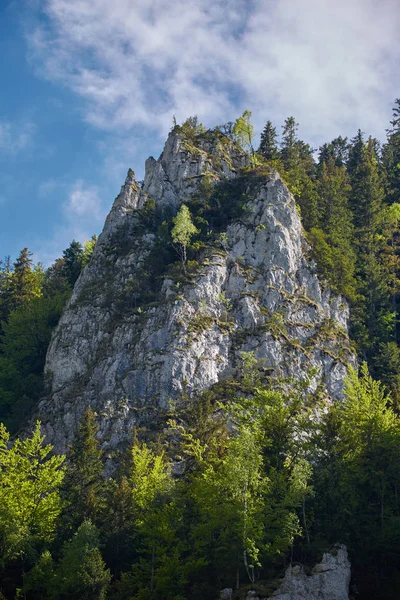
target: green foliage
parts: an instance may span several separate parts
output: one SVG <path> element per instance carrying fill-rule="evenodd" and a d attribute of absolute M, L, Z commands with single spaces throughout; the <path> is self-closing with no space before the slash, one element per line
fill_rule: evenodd
<path fill-rule="evenodd" d="M 36 426 L 31 436 L 24 440 L 17 439 L 10 448 L 9 441 L 9 435 L 3 424 L 0 425 L 0 556 L 5 560 L 14 559 L 29 553 L 36 544 L 51 540 L 54 536 L 56 524 L 61 508 L 60 498 L 58 489 L 64 477 L 63 456 L 50 456 L 52 447 L 44 444 L 44 437 L 40 432 L 40 422 Z"/>
<path fill-rule="evenodd" d="M 62 490 L 65 507 L 64 512 L 65 527 L 71 531 L 77 529 L 85 519 L 95 521 L 102 506 L 103 474 L 102 452 L 96 434 L 98 430 L 95 413 L 90 408 L 86 410 L 67 457 L 67 467 Z"/>
<path fill-rule="evenodd" d="M 345 388 L 345 398 L 342 404 L 334 406 L 324 417 L 323 436 L 318 442 L 318 447 L 325 450 L 320 455 L 316 469 L 314 511 L 314 530 L 316 535 L 326 535 L 328 542 L 340 538 L 348 544 L 352 556 L 353 570 L 361 595 L 369 597 L 370 588 L 380 589 L 383 598 L 396 597 L 400 584 L 394 577 L 392 591 L 387 595 L 387 578 L 393 576 L 400 553 L 399 538 L 400 526 L 397 489 L 400 482 L 400 424 L 399 417 L 388 404 L 388 400 L 380 383 L 372 380 L 365 363 L 361 369 L 361 378 L 354 369 L 350 371 Z"/>
<path fill-rule="evenodd" d="M 393 108 L 393 114 L 391 122 L 390 121 L 391 126 L 387 131 L 387 142 L 383 149 L 383 161 L 387 175 L 387 186 L 386 190 L 387 200 L 390 203 L 399 201 L 400 195 L 400 100 L 398 97 L 395 101 L 395 105 Z"/>
<path fill-rule="evenodd" d="M 97 528 L 87 519 L 80 526 L 70 541 L 64 545 L 62 558 L 56 571 L 53 585 L 56 592 L 56 597 L 65 600 L 73 600 L 78 598 L 84 600 L 104 600 L 111 578 L 110 572 L 106 567 L 99 549 L 99 536 Z"/>
<path fill-rule="evenodd" d="M 52 332 L 58 321 L 69 293 L 61 293 L 48 297 L 44 296 L 34 297 L 28 302 L 22 304 L 10 312 L 7 322 L 3 324 L 3 336 L 0 340 L 0 418 L 15 432 L 20 425 L 22 420 L 28 416 L 32 408 L 42 392 L 43 386 L 42 376 L 47 349 Z"/>
<path fill-rule="evenodd" d="M 203 125 L 198 121 L 197 115 L 187 118 L 182 125 L 175 125 L 174 129 L 183 135 L 186 140 L 193 144 L 195 141 L 197 136 L 200 135 L 206 131 Z"/>
<path fill-rule="evenodd" d="M 274 128 L 271 121 L 267 121 L 267 122 L 261 134 L 260 143 L 258 153 L 261 154 L 264 159 L 268 161 L 273 161 L 279 158 L 279 153 L 277 143 L 277 137 L 276 128 Z"/>
<path fill-rule="evenodd" d="M 86 265 L 89 261 L 93 253 L 97 240 L 97 236 L 93 235 L 90 240 L 85 241 L 83 246 L 83 250 L 81 255 L 80 258 L 81 268 L 85 267 Z"/>
<path fill-rule="evenodd" d="M 38 428 L 28 440 L 17 439 L 13 445 L 4 426 L 0 426 L 0 543 L 3 589 L 6 597 L 42 598 L 104 598 L 113 572 L 114 584 L 108 596 L 120 600 L 204 598 L 216 597 L 219 589 L 250 581 L 255 590 L 256 578 L 279 573 L 287 558 L 316 560 L 316 553 L 340 539 L 348 544 L 353 564 L 353 576 L 363 598 L 398 598 L 400 591 L 398 568 L 400 553 L 399 489 L 400 481 L 400 365 L 398 304 L 400 291 L 399 180 L 399 103 L 397 99 L 386 143 L 381 153 L 378 143 L 359 132 L 350 143 L 340 136 L 320 148 L 317 163 L 310 146 L 298 138 L 298 125 L 292 116 L 285 121 L 279 151 L 275 127 L 268 121 L 256 156 L 252 144 L 253 133 L 249 111 L 215 132 L 219 145 L 239 144 L 251 153 L 252 167 L 242 170 L 234 180 L 217 182 L 211 174 L 204 174 L 195 194 L 176 216 L 158 208 L 151 197 L 131 218 L 132 237 L 154 233 L 156 243 L 143 264 L 132 275 L 115 306 L 144 315 L 156 298 L 165 275 L 172 279 L 174 292 L 189 282 L 211 256 L 229 251 L 228 224 L 242 217 L 254 193 L 276 168 L 295 196 L 319 272 L 333 290 L 346 296 L 351 302 L 351 336 L 370 367 L 349 374 L 343 402 L 327 407 L 310 392 L 310 379 L 300 382 L 275 380 L 253 353 L 243 353 L 235 376 L 190 399 L 185 394 L 169 416 L 175 417 L 152 445 L 154 429 L 145 443 L 135 438 L 126 461 L 115 478 L 105 482 L 94 413 L 87 412 L 71 449 L 64 483 L 62 458 L 51 457 Z M 93 251 L 95 238 L 83 246 L 76 240 L 48 270 L 33 264 L 30 250 L 23 249 L 14 264 L 9 258 L 0 263 L 0 416 L 14 432 L 42 393 L 42 370 L 49 339 L 70 290 Z M 210 135 L 194 116 L 176 128 L 188 153 L 202 152 L 198 142 Z M 202 307 L 187 328 L 193 335 L 210 327 L 231 325 L 211 318 Z M 274 336 L 289 338 L 283 314 L 271 314 L 267 326 Z M 316 330 L 315 339 L 343 336 L 328 320 Z M 128 252 L 127 236 L 115 233 L 115 251 Z M 219 300 L 229 312 L 232 304 L 223 294 Z"/>
<path fill-rule="evenodd" d="M 333 291 L 342 294 L 352 300 L 355 296 L 354 259 L 350 249 L 348 254 L 342 251 L 341 247 L 335 247 L 329 243 L 329 237 L 320 229 L 312 228 L 308 234 L 307 238 L 312 246 L 313 252 L 317 259 L 318 270 L 321 276 L 328 281 L 329 285 Z"/>
<path fill-rule="evenodd" d="M 254 128 L 251 122 L 252 115 L 251 111 L 245 110 L 241 116 L 237 119 L 233 127 L 232 132 L 234 137 L 240 146 L 245 149 L 248 149 L 254 157 L 253 140 L 254 132 Z"/>
<path fill-rule="evenodd" d="M 51 600 L 55 597 L 54 582 L 55 577 L 54 566 L 54 562 L 49 550 L 46 550 L 41 554 L 39 559 L 32 569 L 25 576 L 23 584 L 23 591 L 29 598 L 41 600 Z"/>
<path fill-rule="evenodd" d="M 83 248 L 81 243 L 75 240 L 73 240 L 70 245 L 63 253 L 63 266 L 64 276 L 72 287 L 78 278 L 82 268 L 82 263 L 84 252 Z"/>
<path fill-rule="evenodd" d="M 172 240 L 174 244 L 178 244 L 179 252 L 185 269 L 187 259 L 187 248 L 192 238 L 198 231 L 192 221 L 190 211 L 186 205 L 182 204 L 176 216 L 173 220 L 174 226 L 171 231 Z"/>

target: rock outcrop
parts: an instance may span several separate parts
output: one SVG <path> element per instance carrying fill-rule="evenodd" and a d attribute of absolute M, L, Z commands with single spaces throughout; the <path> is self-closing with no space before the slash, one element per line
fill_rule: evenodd
<path fill-rule="evenodd" d="M 340 398 L 346 367 L 355 360 L 350 348 L 347 332 L 349 311 L 346 301 L 321 284 L 309 254 L 294 199 L 277 173 L 261 177 L 248 174 L 249 157 L 219 132 L 206 132 L 189 141 L 175 129 L 169 136 L 160 159 L 147 159 L 144 184 L 138 184 L 131 170 L 109 214 L 91 260 L 76 283 L 72 296 L 52 337 L 45 368 L 47 394 L 40 404 L 40 418 L 48 438 L 59 451 L 64 451 L 85 408 L 90 406 L 98 413 L 102 448 L 113 449 L 126 439 L 133 426 L 151 424 L 171 400 L 178 401 L 181 395 L 204 389 L 234 374 L 243 351 L 252 352 L 277 374 L 299 378 L 314 367 L 311 387 L 323 386 L 331 398 Z M 234 213 L 220 232 L 210 231 L 210 241 L 199 250 L 197 267 L 179 279 L 173 269 L 157 270 L 158 253 L 162 250 L 160 228 L 148 223 L 153 210 L 167 214 L 177 210 L 180 204 L 201 201 L 203 191 L 228 180 L 243 187 L 240 216 Z"/>
<path fill-rule="evenodd" d="M 313 568 L 311 574 L 307 575 L 302 566 L 291 566 L 287 569 L 283 583 L 272 595 L 271 600 L 349 600 L 349 587 L 351 574 L 350 569 L 350 563 L 348 559 L 346 546 L 340 545 L 332 551 L 323 555 L 323 560 Z"/>

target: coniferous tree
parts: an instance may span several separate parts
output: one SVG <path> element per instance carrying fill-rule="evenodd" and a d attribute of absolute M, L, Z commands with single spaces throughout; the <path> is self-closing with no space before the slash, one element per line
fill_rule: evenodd
<path fill-rule="evenodd" d="M 64 519 L 69 530 L 77 529 L 86 518 L 95 522 L 100 512 L 102 506 L 104 483 L 103 474 L 102 451 L 96 436 L 98 430 L 95 413 L 89 407 L 85 412 L 67 456 L 67 467 L 63 487 L 63 495 L 66 506 L 64 513 Z"/>
<path fill-rule="evenodd" d="M 43 271 L 40 264 L 33 269 L 32 253 L 27 248 L 23 248 L 13 266 L 13 270 L 11 282 L 11 308 L 15 308 L 22 304 L 27 302 L 32 298 L 40 295 L 43 281 Z"/>
<path fill-rule="evenodd" d="M 384 146 L 383 151 L 383 161 L 386 169 L 387 177 L 387 199 L 389 203 L 394 202 L 400 202 L 400 98 L 395 100 L 395 105 L 393 109 L 393 115 L 391 123 L 391 128 L 387 130 L 387 142 Z"/>
<path fill-rule="evenodd" d="M 283 127 L 280 156 L 282 162 L 285 170 L 284 176 L 298 204 L 301 214 L 303 226 L 308 230 L 318 226 L 319 215 L 318 198 L 315 180 L 315 166 L 312 154 L 312 150 L 309 145 L 298 139 L 297 135 L 298 125 L 293 117 L 287 118 Z"/>
<path fill-rule="evenodd" d="M 83 248 L 81 243 L 75 240 L 73 240 L 70 245 L 63 253 L 64 267 L 63 267 L 65 275 L 67 279 L 71 286 L 73 286 L 78 278 L 80 273 L 82 269 L 82 262 Z"/>
<path fill-rule="evenodd" d="M 384 193 L 383 182 L 376 152 L 376 141 L 371 137 L 364 143 L 363 133 L 359 130 L 356 137 L 352 141 L 349 155 L 348 166 L 351 186 L 350 203 L 353 213 L 354 224 L 356 229 L 358 243 L 364 252 L 370 253 L 376 251 L 376 235 L 382 213 Z"/>
<path fill-rule="evenodd" d="M 60 317 L 66 298 L 66 294 L 57 294 L 51 297 L 41 296 L 32 298 L 11 311 L 7 322 L 3 323 L 3 336 L 0 340 L 0 418 L 14 433 L 29 416 L 33 407 L 43 390 L 43 371 L 47 349 L 52 332 Z"/>
<path fill-rule="evenodd" d="M 9 313 L 11 309 L 12 295 L 12 290 L 11 286 L 12 278 L 12 264 L 9 256 L 4 259 L 5 260 L 0 260 L 0 334 L 1 336 L 3 323 L 8 317 Z"/>
<path fill-rule="evenodd" d="M 310 230 L 309 238 L 314 248 L 322 274 L 327 278 L 333 289 L 351 298 L 355 298 L 355 253 L 353 249 L 353 233 L 352 216 L 349 207 L 349 194 L 351 189 L 348 175 L 344 166 L 338 165 L 333 155 L 325 153 L 326 148 L 321 148 L 318 170 L 317 192 L 319 199 L 319 227 Z"/>
<path fill-rule="evenodd" d="M 299 124 L 296 122 L 294 117 L 288 117 L 282 127 L 283 131 L 282 133 L 281 150 L 280 154 L 284 166 L 286 170 L 293 169 L 299 157 L 298 140 L 297 133 Z"/>
<path fill-rule="evenodd" d="M 358 342 L 359 349 L 369 361 L 378 351 L 379 345 L 389 341 L 395 329 L 394 315 L 390 299 L 389 273 L 381 257 L 386 242 L 383 234 L 384 222 L 384 189 L 382 172 L 380 167 L 376 141 L 370 137 L 366 143 L 360 130 L 352 141 L 349 154 L 348 167 L 351 186 L 350 203 L 355 231 L 355 244 L 357 255 L 356 267 L 357 273 L 359 298 L 352 311 L 353 333 Z"/>
<path fill-rule="evenodd" d="M 271 121 L 267 121 L 267 122 L 261 134 L 260 145 L 258 149 L 258 153 L 262 155 L 265 160 L 272 161 L 279 159 L 279 152 L 277 144 L 277 135 L 276 128 L 273 126 Z"/>
<path fill-rule="evenodd" d="M 349 146 L 347 138 L 343 138 L 340 136 L 330 142 L 322 145 L 319 152 L 319 164 L 329 163 L 330 158 L 334 160 L 336 166 L 340 167 L 346 165 L 348 158 Z"/>
<path fill-rule="evenodd" d="M 62 557 L 59 565 L 55 573 L 54 581 L 52 583 L 58 597 L 62 600 L 104 600 L 111 578 L 110 571 L 106 567 L 99 549 L 99 534 L 96 528 L 89 520 L 85 520 L 71 539 L 64 544 Z"/>

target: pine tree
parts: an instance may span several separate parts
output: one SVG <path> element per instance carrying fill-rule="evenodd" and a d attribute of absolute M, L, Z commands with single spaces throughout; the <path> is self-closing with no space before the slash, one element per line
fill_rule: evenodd
<path fill-rule="evenodd" d="M 330 159 L 334 160 L 336 166 L 340 167 L 346 165 L 348 160 L 349 146 L 347 138 L 343 138 L 340 136 L 333 140 L 329 143 L 324 144 L 320 147 L 319 156 L 319 161 L 320 165 L 324 163 L 328 163 Z"/>
<path fill-rule="evenodd" d="M 72 287 L 78 278 L 80 273 L 82 269 L 82 259 L 83 251 L 82 244 L 74 239 L 70 245 L 63 253 L 64 266 L 63 268 L 66 278 Z"/>
<path fill-rule="evenodd" d="M 388 182 L 387 189 L 387 200 L 389 203 L 394 202 L 400 202 L 400 98 L 395 100 L 395 105 L 393 109 L 393 117 L 391 123 L 391 128 L 387 130 L 387 142 L 383 149 L 383 161 L 386 169 Z"/>
<path fill-rule="evenodd" d="M 322 273 L 328 280 L 334 290 L 345 295 L 349 298 L 355 298 L 355 253 L 353 247 L 353 235 L 352 216 L 349 206 L 349 196 L 351 189 L 348 175 L 344 166 L 338 164 L 334 157 L 326 153 L 323 147 L 320 152 L 318 171 L 317 191 L 319 199 L 319 227 L 311 230 L 309 237 L 317 256 Z"/>
<path fill-rule="evenodd" d="M 370 137 L 365 144 L 362 133 L 360 130 L 352 142 L 349 155 L 348 165 L 351 187 L 350 202 L 359 245 L 363 247 L 366 252 L 372 252 L 376 250 L 375 235 L 379 226 L 382 213 L 384 193 L 383 183 L 376 152 L 376 141 Z"/>
<path fill-rule="evenodd" d="M 267 121 L 267 122 L 261 134 L 260 145 L 258 149 L 258 153 L 262 155 L 265 160 L 272 161 L 279 159 L 279 153 L 277 143 L 277 137 L 276 128 L 273 126 L 271 121 Z"/>
<path fill-rule="evenodd" d="M 23 248 L 13 266 L 13 272 L 11 282 L 11 308 L 15 308 L 35 297 L 40 296 L 44 275 L 41 265 L 33 268 L 32 252 L 29 251 L 28 248 Z"/>
<path fill-rule="evenodd" d="M 35 297 L 21 304 L 10 312 L 7 322 L 3 323 L 3 336 L 0 342 L 0 420 L 4 421 L 13 433 L 21 427 L 21 423 L 28 418 L 35 403 L 39 398 L 43 390 L 43 371 L 47 349 L 53 330 L 61 314 L 66 298 L 62 293 L 51 297 Z"/>
<path fill-rule="evenodd" d="M 12 306 L 12 264 L 9 256 L 4 260 L 0 260 L 0 337 L 3 330 L 3 324 L 7 319 Z"/>
<path fill-rule="evenodd" d="M 66 600 L 104 600 L 111 578 L 110 571 L 106 567 L 99 549 L 99 535 L 97 529 L 89 520 L 85 520 L 71 539 L 64 544 L 62 557 L 55 575 L 54 586 L 57 592 L 57 597 Z"/>
<path fill-rule="evenodd" d="M 293 169 L 299 158 L 299 152 L 297 132 L 299 126 L 294 117 L 288 117 L 282 127 L 283 129 L 280 155 L 284 166 L 287 170 Z"/>
<path fill-rule="evenodd" d="M 104 482 L 103 475 L 102 450 L 96 437 L 98 430 L 95 413 L 89 407 L 84 413 L 82 421 L 76 434 L 67 456 L 67 466 L 63 489 L 63 495 L 66 505 L 64 518 L 70 530 L 76 529 L 85 519 L 96 520 L 102 506 L 102 499 Z"/>
<path fill-rule="evenodd" d="M 357 255 L 356 267 L 358 283 L 358 300 L 352 310 L 352 330 L 360 351 L 367 359 L 372 361 L 372 365 L 377 364 L 376 356 L 382 343 L 388 343 L 395 332 L 395 313 L 392 306 L 391 298 L 392 290 L 390 273 L 387 268 L 387 261 L 381 259 L 386 248 L 385 230 L 384 189 L 382 171 L 377 152 L 377 141 L 370 137 L 365 143 L 361 130 L 352 141 L 349 154 L 348 167 L 351 185 L 350 203 L 355 231 L 355 244 Z"/>
<path fill-rule="evenodd" d="M 315 164 L 313 158 L 313 152 L 309 145 L 298 139 L 297 134 L 298 125 L 293 116 L 286 119 L 283 130 L 280 155 L 285 171 L 283 175 L 300 208 L 303 226 L 307 230 L 318 226 L 319 215 L 318 198 L 315 181 Z"/>

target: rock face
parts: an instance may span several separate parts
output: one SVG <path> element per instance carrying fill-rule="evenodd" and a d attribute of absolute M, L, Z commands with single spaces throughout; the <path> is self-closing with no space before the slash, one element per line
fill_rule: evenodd
<path fill-rule="evenodd" d="M 308 258 L 309 251 L 294 200 L 277 173 L 265 177 L 240 176 L 250 159 L 233 142 L 216 132 L 206 132 L 189 141 L 176 129 L 169 136 L 160 159 L 147 159 L 144 185 L 138 185 L 131 170 L 107 219 L 91 260 L 76 283 L 72 296 L 54 333 L 48 352 L 46 366 L 47 395 L 40 403 L 40 417 L 49 440 L 64 452 L 85 408 L 90 406 L 98 413 L 101 439 L 104 449 L 112 449 L 128 437 L 133 426 L 148 424 L 182 394 L 204 389 L 234 374 L 243 351 L 252 352 L 277 374 L 301 378 L 311 366 L 315 369 L 311 387 L 324 386 L 331 398 L 340 398 L 346 367 L 355 361 L 347 336 L 348 308 L 346 301 L 321 285 L 314 265 Z M 206 182 L 209 187 L 228 180 L 239 180 L 244 188 L 245 208 L 238 218 L 233 216 L 219 236 L 202 251 L 196 272 L 180 281 L 168 270 L 154 278 L 158 291 L 156 297 L 144 297 L 145 282 L 151 278 L 160 242 L 156 227 L 145 226 L 151 202 L 166 212 L 176 211 L 182 202 L 189 203 L 200 196 Z"/>
<path fill-rule="evenodd" d="M 350 568 L 350 563 L 348 559 L 346 547 L 342 545 L 337 547 L 334 551 L 324 554 L 321 562 L 314 567 L 310 575 L 308 577 L 301 566 L 291 566 L 287 569 L 283 583 L 272 595 L 271 600 L 349 600 Z"/>

